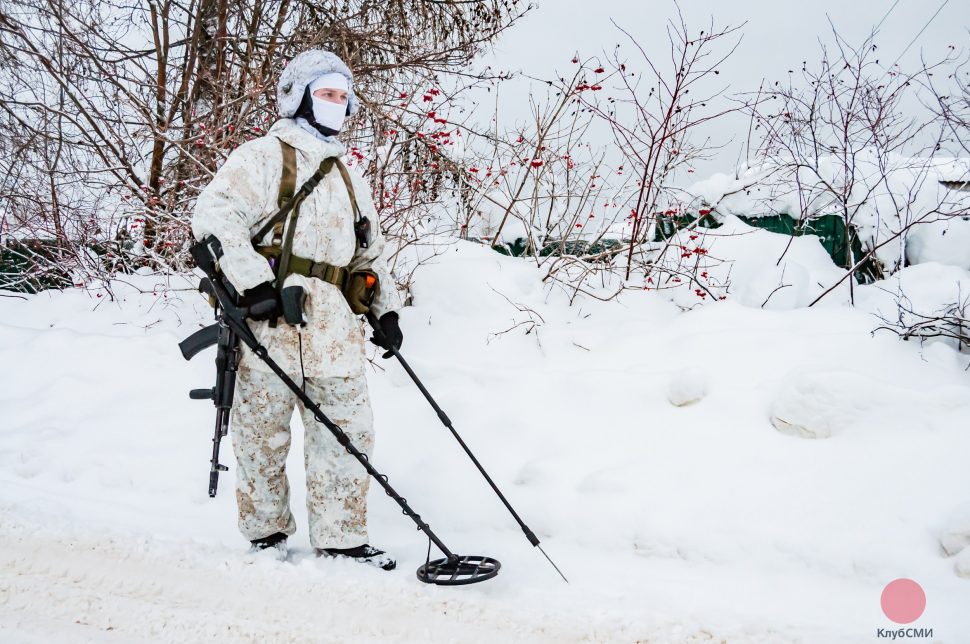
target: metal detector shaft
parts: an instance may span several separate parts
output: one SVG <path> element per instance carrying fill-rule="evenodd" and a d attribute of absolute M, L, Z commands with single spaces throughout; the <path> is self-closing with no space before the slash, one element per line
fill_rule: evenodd
<path fill-rule="evenodd" d="M 442 423 L 446 426 L 521 528 L 531 545 L 538 548 L 549 561 L 564 580 L 568 581 L 556 565 L 540 546 L 540 541 L 518 514 L 492 479 L 477 458 L 454 428 L 450 419 L 436 402 L 407 362 L 396 348 L 392 347 L 389 350 L 397 359 L 437 414 Z M 369 311 L 366 316 L 376 334 L 382 334 L 381 326 L 375 314 Z"/>

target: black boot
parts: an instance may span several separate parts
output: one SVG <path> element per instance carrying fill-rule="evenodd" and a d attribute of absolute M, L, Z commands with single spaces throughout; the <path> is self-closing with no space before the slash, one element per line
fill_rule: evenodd
<path fill-rule="evenodd" d="M 332 548 L 325 548 L 316 550 L 318 556 L 334 557 L 335 558 L 341 557 L 350 558 L 358 562 L 378 567 L 384 570 L 393 570 L 396 566 L 396 561 L 384 551 L 378 549 L 368 544 L 365 544 L 357 547 L 344 549 Z"/>
<path fill-rule="evenodd" d="M 283 533 L 278 532 L 271 535 L 259 539 L 251 540 L 251 552 L 258 552 L 272 548 L 277 550 L 277 558 L 281 561 L 285 560 L 287 556 L 287 535 Z"/>

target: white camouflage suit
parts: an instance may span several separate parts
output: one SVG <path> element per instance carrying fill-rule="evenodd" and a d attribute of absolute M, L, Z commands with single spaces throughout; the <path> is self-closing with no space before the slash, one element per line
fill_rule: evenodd
<path fill-rule="evenodd" d="M 366 515 L 367 474 L 362 466 L 340 446 L 334 437 L 251 351 L 243 347 L 231 420 L 231 435 L 237 462 L 237 496 L 240 532 L 250 541 L 281 532 L 291 536 L 297 528 L 289 507 L 289 487 L 284 467 L 291 440 L 289 425 L 294 407 L 299 407 L 305 428 L 305 460 L 310 543 L 316 548 L 352 548 L 368 542 Z M 248 142 L 234 150 L 198 199 L 191 225 L 197 240 L 211 234 L 220 240 L 224 253 L 219 265 L 239 293 L 275 278 L 266 259 L 253 250 L 250 238 L 276 210 L 282 167 L 281 139 L 296 149 L 298 190 L 325 158 L 344 154 L 344 147 L 333 138 L 321 139 L 289 117 L 273 124 L 267 135 Z M 300 285 L 306 290 L 306 328 L 292 327 L 280 318 L 275 329 L 266 322 L 248 322 L 262 345 L 297 383 L 301 382 L 301 340 L 305 391 L 338 426 L 342 428 L 360 451 L 370 456 L 375 438 L 365 376 L 364 333 L 338 287 L 318 279 L 292 273 L 283 286 Z M 302 204 L 292 246 L 293 255 L 352 269 L 368 268 L 378 273 L 380 288 L 372 309 L 378 317 L 401 306 L 382 253 L 384 245 L 368 184 L 351 168 L 350 172 L 361 214 L 371 220 L 371 242 L 367 249 L 357 249 L 351 200 L 340 174 L 335 167 Z M 346 68 L 334 56 L 336 72 Z M 291 93 L 301 95 L 305 84 Z M 272 230 L 263 243 L 269 245 Z"/>

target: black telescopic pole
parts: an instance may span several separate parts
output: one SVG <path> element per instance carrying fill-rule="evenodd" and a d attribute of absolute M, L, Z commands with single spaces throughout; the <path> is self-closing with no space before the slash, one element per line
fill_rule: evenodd
<path fill-rule="evenodd" d="M 448 416 L 439 406 L 407 362 L 395 347 L 387 348 L 397 359 L 432 407 L 441 421 L 448 429 L 519 525 L 532 546 L 537 547 L 565 581 L 569 582 L 558 567 L 545 552 L 540 545 L 540 541 L 518 514 L 456 430 Z M 369 311 L 366 316 L 378 337 L 383 337 L 383 331 L 375 314 Z"/>

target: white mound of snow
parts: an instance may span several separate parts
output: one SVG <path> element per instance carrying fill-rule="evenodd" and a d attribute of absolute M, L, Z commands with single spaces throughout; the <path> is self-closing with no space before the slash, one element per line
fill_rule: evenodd
<path fill-rule="evenodd" d="M 970 407 L 970 399 L 966 399 L 963 388 L 946 387 L 926 392 L 912 391 L 875 374 L 842 369 L 819 369 L 799 370 L 783 378 L 770 408 L 771 423 L 781 432 L 805 438 L 827 438 L 846 431 L 858 424 L 876 424 L 884 431 L 917 429 L 924 425 L 923 410 L 935 407 Z"/>
<path fill-rule="evenodd" d="M 919 264 L 934 262 L 958 267 L 970 271 L 970 217 L 960 217 L 929 222 L 915 226 L 907 237 L 906 246 L 906 257 L 911 264 Z"/>
<path fill-rule="evenodd" d="M 696 366 L 680 371 L 673 376 L 668 384 L 667 399 L 673 406 L 682 407 L 695 403 L 703 399 L 708 393 L 708 381 L 704 372 Z"/>
<path fill-rule="evenodd" d="M 951 556 L 959 553 L 965 549 L 970 548 L 970 507 L 963 514 L 953 519 L 948 525 L 941 537 L 941 544 L 946 554 Z"/>
<path fill-rule="evenodd" d="M 856 306 L 874 315 L 880 322 L 879 326 L 906 328 L 919 324 L 925 325 L 934 318 L 958 315 L 962 308 L 964 319 L 970 312 L 970 272 L 962 268 L 932 262 L 904 268 L 885 280 L 857 288 Z M 941 336 L 931 337 L 933 329 L 927 327 L 927 341 L 943 343 L 955 349 L 960 349 L 959 342 L 955 339 Z"/>
<path fill-rule="evenodd" d="M 779 310 L 805 307 L 830 288 L 835 287 L 819 302 L 824 306 L 837 305 L 848 301 L 849 285 L 847 279 L 840 283 L 846 272 L 835 265 L 817 238 L 813 236 L 792 237 L 749 226 L 736 217 L 728 215 L 720 228 L 679 231 L 673 239 L 672 247 L 665 252 L 658 263 L 672 273 L 693 273 L 703 280 L 706 288 L 714 293 L 715 298 L 726 297 L 749 307 Z M 683 306 L 692 306 L 712 299 L 705 291 L 686 279 L 679 282 L 668 280 L 663 283 L 664 289 L 680 284 L 671 291 L 675 302 Z"/>
<path fill-rule="evenodd" d="M 961 577 L 970 579 L 970 548 L 965 548 L 956 558 L 954 568 L 957 575 Z"/>
<path fill-rule="evenodd" d="M 787 378 L 771 406 L 770 419 L 775 428 L 784 433 L 805 438 L 827 438 L 849 426 L 872 407 L 877 402 L 869 395 L 875 390 L 864 378 L 850 372 L 823 371 L 812 373 L 799 373 Z"/>

